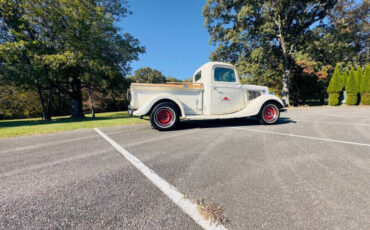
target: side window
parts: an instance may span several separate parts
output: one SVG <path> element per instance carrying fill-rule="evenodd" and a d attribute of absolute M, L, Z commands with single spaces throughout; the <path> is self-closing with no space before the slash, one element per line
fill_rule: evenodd
<path fill-rule="evenodd" d="M 228 82 L 236 82 L 236 79 L 235 74 L 233 69 L 220 67 L 216 67 L 214 70 L 214 79 L 215 81 Z"/>
<path fill-rule="evenodd" d="M 201 71 L 199 71 L 195 76 L 194 81 L 196 82 L 201 79 Z"/>

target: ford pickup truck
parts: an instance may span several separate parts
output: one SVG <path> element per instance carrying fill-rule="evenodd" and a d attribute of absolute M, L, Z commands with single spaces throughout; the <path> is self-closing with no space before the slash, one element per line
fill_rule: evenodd
<path fill-rule="evenodd" d="M 136 116 L 150 116 L 151 126 L 160 131 L 174 129 L 179 122 L 180 118 L 188 120 L 229 119 L 233 118 L 256 117 L 261 124 L 273 124 L 277 122 L 280 115 L 280 111 L 284 106 L 282 100 L 278 97 L 269 93 L 268 87 L 262 86 L 241 84 L 235 67 L 230 64 L 219 62 L 209 62 L 200 67 L 194 74 L 192 83 L 170 83 L 160 84 L 132 83 L 128 92 L 129 108 L 130 114 Z"/>

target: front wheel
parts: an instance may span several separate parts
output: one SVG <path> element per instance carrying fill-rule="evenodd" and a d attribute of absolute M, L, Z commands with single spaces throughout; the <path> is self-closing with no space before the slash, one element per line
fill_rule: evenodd
<path fill-rule="evenodd" d="M 169 102 L 164 102 L 155 106 L 150 116 L 150 119 L 152 127 L 158 130 L 163 131 L 172 129 L 178 124 L 179 120 L 180 114 L 178 110 L 174 104 Z"/>
<path fill-rule="evenodd" d="M 261 110 L 257 117 L 257 118 L 260 123 L 265 125 L 269 125 L 273 124 L 277 122 L 280 116 L 280 112 L 278 107 L 276 104 L 272 103 L 266 103 L 266 104 L 262 106 Z"/>

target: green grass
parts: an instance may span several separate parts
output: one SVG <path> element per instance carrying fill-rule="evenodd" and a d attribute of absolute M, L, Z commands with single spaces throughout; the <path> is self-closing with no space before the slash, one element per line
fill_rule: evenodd
<path fill-rule="evenodd" d="M 44 121 L 38 118 L 5 120 L 0 120 L 0 138 L 19 136 L 23 135 L 42 134 L 87 128 L 102 127 L 106 127 L 124 125 L 128 125 L 144 123 L 147 121 L 141 119 L 129 116 L 127 112 L 110 112 L 108 113 L 100 113 L 96 114 L 96 118 L 91 118 L 91 115 L 86 115 L 87 117 L 83 119 L 72 119 L 67 116 L 59 117 L 55 117 L 50 121 Z"/>

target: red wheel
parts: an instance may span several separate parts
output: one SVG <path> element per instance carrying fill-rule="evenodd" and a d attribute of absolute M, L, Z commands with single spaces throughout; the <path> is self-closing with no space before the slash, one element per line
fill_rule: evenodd
<path fill-rule="evenodd" d="M 260 114 L 258 116 L 258 120 L 259 120 L 261 124 L 272 124 L 276 122 L 279 118 L 280 114 L 279 108 L 274 104 L 272 103 L 268 103 L 262 107 Z"/>
<path fill-rule="evenodd" d="M 175 118 L 175 113 L 171 108 L 165 107 L 157 110 L 155 114 L 155 121 L 158 126 L 165 127 L 169 126 L 174 122 Z"/>
<path fill-rule="evenodd" d="M 272 106 L 269 106 L 265 108 L 263 113 L 264 119 L 268 122 L 274 121 L 276 118 L 278 112 L 276 107 Z"/>
<path fill-rule="evenodd" d="M 164 130 L 168 130 L 176 126 L 179 120 L 180 115 L 176 107 L 173 103 L 168 102 L 164 102 L 157 105 L 153 110 L 150 116 L 150 120 L 152 125 L 155 129 L 163 131 Z"/>

